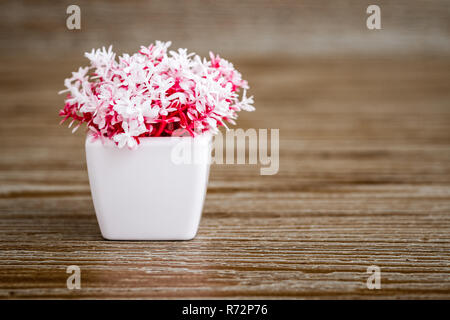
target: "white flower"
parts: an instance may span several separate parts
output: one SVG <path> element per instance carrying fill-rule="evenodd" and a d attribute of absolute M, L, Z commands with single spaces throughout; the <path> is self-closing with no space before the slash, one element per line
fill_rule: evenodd
<path fill-rule="evenodd" d="M 114 141 L 118 143 L 118 147 L 121 148 L 126 145 L 131 149 L 133 149 L 137 147 L 137 143 L 135 137 L 137 137 L 144 132 L 145 132 L 146 128 L 141 126 L 135 121 L 130 121 L 130 125 L 126 122 L 125 121 L 122 123 L 122 127 L 125 133 L 121 133 L 114 136 Z"/>
<path fill-rule="evenodd" d="M 252 104 L 254 103 L 253 95 L 252 97 L 247 98 L 246 95 L 247 90 L 245 88 L 244 90 L 242 98 L 242 99 L 238 105 L 240 109 L 247 111 L 254 111 L 255 109 Z"/>

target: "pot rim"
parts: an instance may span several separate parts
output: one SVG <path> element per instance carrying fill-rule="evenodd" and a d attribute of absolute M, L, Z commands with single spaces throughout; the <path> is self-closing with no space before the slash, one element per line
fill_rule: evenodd
<path fill-rule="evenodd" d="M 157 137 L 139 137 L 140 144 L 139 142 L 138 148 L 143 145 L 166 144 L 174 144 L 178 143 L 182 141 L 191 140 L 197 143 L 207 143 L 212 140 L 213 134 L 208 132 L 202 134 L 195 137 L 189 136 L 171 137 L 173 136 Z M 116 146 L 113 140 L 106 138 L 93 138 L 92 134 L 88 132 L 86 135 L 86 139 L 85 141 L 86 145 Z"/>

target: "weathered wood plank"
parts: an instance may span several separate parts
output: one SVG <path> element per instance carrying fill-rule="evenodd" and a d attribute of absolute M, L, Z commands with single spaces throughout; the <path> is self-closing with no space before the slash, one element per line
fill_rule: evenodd
<path fill-rule="evenodd" d="M 187 47 L 205 56 L 210 49 L 232 57 L 246 55 L 250 57 L 285 54 L 294 55 L 320 55 L 331 56 L 349 53 L 364 54 L 409 53 L 450 53 L 449 3 L 445 0 L 423 1 L 395 0 L 379 0 L 375 3 L 381 7 L 382 30 L 369 30 L 366 26 L 366 10 L 370 3 L 365 1 L 285 0 L 281 1 L 265 0 L 239 0 L 215 1 L 192 0 L 187 3 L 159 0 L 146 1 L 130 0 L 125 1 L 101 0 L 94 1 L 78 0 L 77 4 L 81 10 L 81 30 L 67 31 L 65 20 L 68 16 L 65 11 L 72 2 L 67 0 L 59 2 L 24 0 L 21 1 L 0 1 L 0 50 L 12 56 L 22 51 L 32 55 L 58 57 L 69 54 L 80 54 L 94 47 L 112 44 L 121 52 L 135 52 L 141 44 L 148 44 L 155 39 L 173 41 L 176 47 Z"/>
<path fill-rule="evenodd" d="M 450 298 L 450 158 L 449 59 L 440 57 L 419 57 L 415 58 L 340 58 L 328 59 L 244 60 L 235 62 L 247 76 L 256 99 L 257 112 L 240 116 L 240 128 L 280 128 L 280 172 L 273 176 L 259 176 L 259 166 L 213 165 L 199 236 L 188 242 L 139 242 L 105 241 L 101 238 L 91 200 L 84 156 L 82 131 L 72 136 L 69 130 L 58 126 L 57 109 L 63 99 L 56 95 L 66 74 L 79 64 L 78 59 L 36 62 L 11 58 L 1 61 L 0 125 L 0 298 L 7 298 L 281 298 Z M 65 268 L 73 263 L 82 269 L 82 289 L 74 292 L 67 289 Z M 382 290 L 368 290 L 366 268 L 371 265 L 380 266 L 382 273 Z"/>

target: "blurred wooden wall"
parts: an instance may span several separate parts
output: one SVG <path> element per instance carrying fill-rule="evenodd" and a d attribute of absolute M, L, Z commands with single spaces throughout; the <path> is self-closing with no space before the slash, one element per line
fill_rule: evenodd
<path fill-rule="evenodd" d="M 210 49 L 219 52 L 226 56 L 260 57 L 272 56 L 280 54 L 292 56 L 323 55 L 328 56 L 353 54 L 434 54 L 447 55 L 450 51 L 450 0 L 428 1 L 409 1 L 405 0 L 389 1 L 269 1 L 265 0 L 189 1 L 166 1 L 162 0 L 142 1 L 15 1 L 0 1 L 0 54 L 12 56 L 23 55 L 37 57 L 52 57 L 70 54 L 77 56 L 93 47 L 112 44 L 118 52 L 134 52 L 141 44 L 148 44 L 156 40 L 172 40 L 175 47 L 185 47 L 200 54 L 206 54 Z M 366 29 L 366 9 L 369 4 L 378 4 L 381 8 L 383 30 L 373 31 Z M 69 31 L 66 27 L 66 9 L 69 4 L 77 4 L 81 7 L 82 27 L 80 31 Z"/>

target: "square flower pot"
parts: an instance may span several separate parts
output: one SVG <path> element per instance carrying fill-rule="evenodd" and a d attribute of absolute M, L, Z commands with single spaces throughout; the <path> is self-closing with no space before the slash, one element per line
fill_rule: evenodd
<path fill-rule="evenodd" d="M 118 149 L 111 140 L 103 143 L 98 139 L 94 141 L 88 136 L 85 143 L 88 172 L 93 201 L 98 222 L 103 238 L 111 240 L 188 240 L 194 238 L 197 232 L 200 220 L 207 187 L 211 154 L 211 134 L 194 137 L 157 137 L 141 138 L 139 147 L 134 151 L 127 148 Z M 187 152 L 180 160 L 180 153 Z M 186 150 L 185 145 L 189 146 L 190 150 Z"/>

